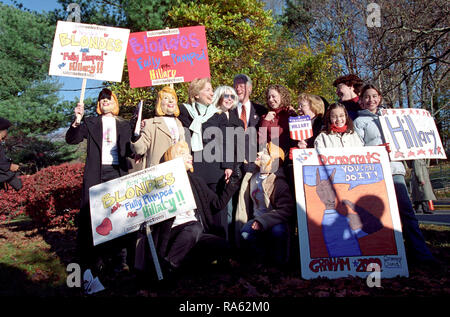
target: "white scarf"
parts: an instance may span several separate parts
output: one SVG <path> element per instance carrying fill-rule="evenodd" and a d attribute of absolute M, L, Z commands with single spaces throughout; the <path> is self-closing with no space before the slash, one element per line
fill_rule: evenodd
<path fill-rule="evenodd" d="M 199 151 L 203 150 L 202 129 L 202 124 L 211 118 L 214 114 L 218 112 L 218 109 L 214 105 L 206 106 L 202 104 L 198 103 L 191 104 L 193 105 L 188 104 L 184 104 L 188 112 L 193 120 L 189 128 L 193 133 L 191 139 L 191 143 L 192 151 Z M 200 112 L 200 114 L 197 113 Z"/>

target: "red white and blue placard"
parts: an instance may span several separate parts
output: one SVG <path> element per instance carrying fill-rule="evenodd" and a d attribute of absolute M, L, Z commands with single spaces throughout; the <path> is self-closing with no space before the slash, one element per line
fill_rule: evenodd
<path fill-rule="evenodd" d="M 305 116 L 289 117 L 289 124 L 290 138 L 296 140 L 305 140 L 312 137 L 313 135 L 312 125 L 311 121 L 310 116 L 307 115 Z"/>

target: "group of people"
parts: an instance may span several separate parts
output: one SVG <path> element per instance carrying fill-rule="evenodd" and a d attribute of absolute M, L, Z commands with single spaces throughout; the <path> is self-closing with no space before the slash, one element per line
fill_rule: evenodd
<path fill-rule="evenodd" d="M 265 90 L 267 108 L 251 101 L 252 81 L 245 73 L 234 77 L 233 86 L 219 86 L 214 91 L 209 78 L 194 79 L 188 87 L 188 103 L 179 103 L 175 90 L 167 85 L 159 91 L 154 117 L 142 121 L 139 135 L 133 135 L 135 127 L 127 121 L 119 117 L 119 104 L 114 92 L 105 88 L 100 92 L 97 105 L 98 116 L 81 119 L 84 114 L 84 106 L 80 102 L 75 109 L 76 120 L 72 123 L 66 135 L 67 144 L 77 144 L 87 138 L 87 150 L 78 233 L 81 261 L 85 266 L 100 269 L 111 263 L 117 271 L 128 270 L 131 262 L 139 272 L 153 271 L 148 242 L 143 228 L 136 235 L 130 234 L 93 248 L 89 204 L 89 187 L 124 175 L 137 169 L 149 167 L 182 156 L 187 172 L 197 208 L 152 226 L 152 235 L 159 261 L 166 272 L 176 271 L 189 261 L 210 260 L 226 261 L 236 253 L 254 261 L 271 261 L 282 266 L 289 261 L 292 242 L 297 222 L 293 177 L 292 150 L 298 148 L 384 146 L 390 150 L 384 139 L 379 121 L 379 110 L 382 99 L 380 91 L 374 85 L 366 84 L 356 74 L 339 77 L 334 83 L 339 101 L 330 105 L 323 97 L 304 93 L 298 97 L 298 112 L 292 106 L 290 91 L 282 85 L 271 85 Z M 418 225 L 405 181 L 405 168 L 403 162 L 391 162 L 392 175 L 409 259 L 429 263 L 436 261 L 427 246 Z M 289 117 L 308 114 L 312 121 L 313 137 L 298 142 L 289 137 Z M 129 164 L 132 159 L 142 164 Z"/>

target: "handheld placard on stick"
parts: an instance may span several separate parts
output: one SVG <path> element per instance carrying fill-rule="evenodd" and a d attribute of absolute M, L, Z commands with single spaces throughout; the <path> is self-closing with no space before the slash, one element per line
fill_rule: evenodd
<path fill-rule="evenodd" d="M 83 78 L 81 91 L 80 96 L 80 103 L 84 103 L 85 90 L 86 86 L 87 79 L 85 78 Z M 81 122 L 82 117 L 81 115 L 77 115 L 76 118 L 76 124 L 80 124 Z"/>
<path fill-rule="evenodd" d="M 162 280 L 163 279 L 163 275 L 161 269 L 156 251 L 156 249 L 153 240 L 149 223 L 148 222 L 145 224 L 146 228 L 146 233 L 150 248 L 151 253 L 155 268 L 157 274 L 158 280 Z"/>
<path fill-rule="evenodd" d="M 81 12 L 79 4 L 75 3 L 70 3 L 67 7 L 66 11 L 71 13 L 67 17 L 66 21 L 68 21 L 72 22 L 75 20 L 76 24 L 81 22 L 81 17 L 80 12 Z M 80 102 L 84 104 L 84 99 L 86 83 L 87 79 L 83 77 L 82 87 L 80 97 Z M 80 124 L 81 122 L 82 116 L 78 115 L 76 117 L 76 124 Z"/>

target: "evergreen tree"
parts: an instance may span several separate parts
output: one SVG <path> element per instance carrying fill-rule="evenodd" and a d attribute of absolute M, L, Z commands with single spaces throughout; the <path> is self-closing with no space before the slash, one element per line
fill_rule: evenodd
<path fill-rule="evenodd" d="M 62 104 L 58 104 L 59 98 L 57 92 L 60 87 L 56 82 L 49 79 L 48 71 L 55 26 L 48 23 L 45 15 L 25 11 L 9 6 L 0 4 L 0 60 L 0 116 L 7 118 L 15 125 L 11 132 L 20 131 L 26 134 L 31 133 L 45 133 L 58 128 L 68 119 Z"/>

